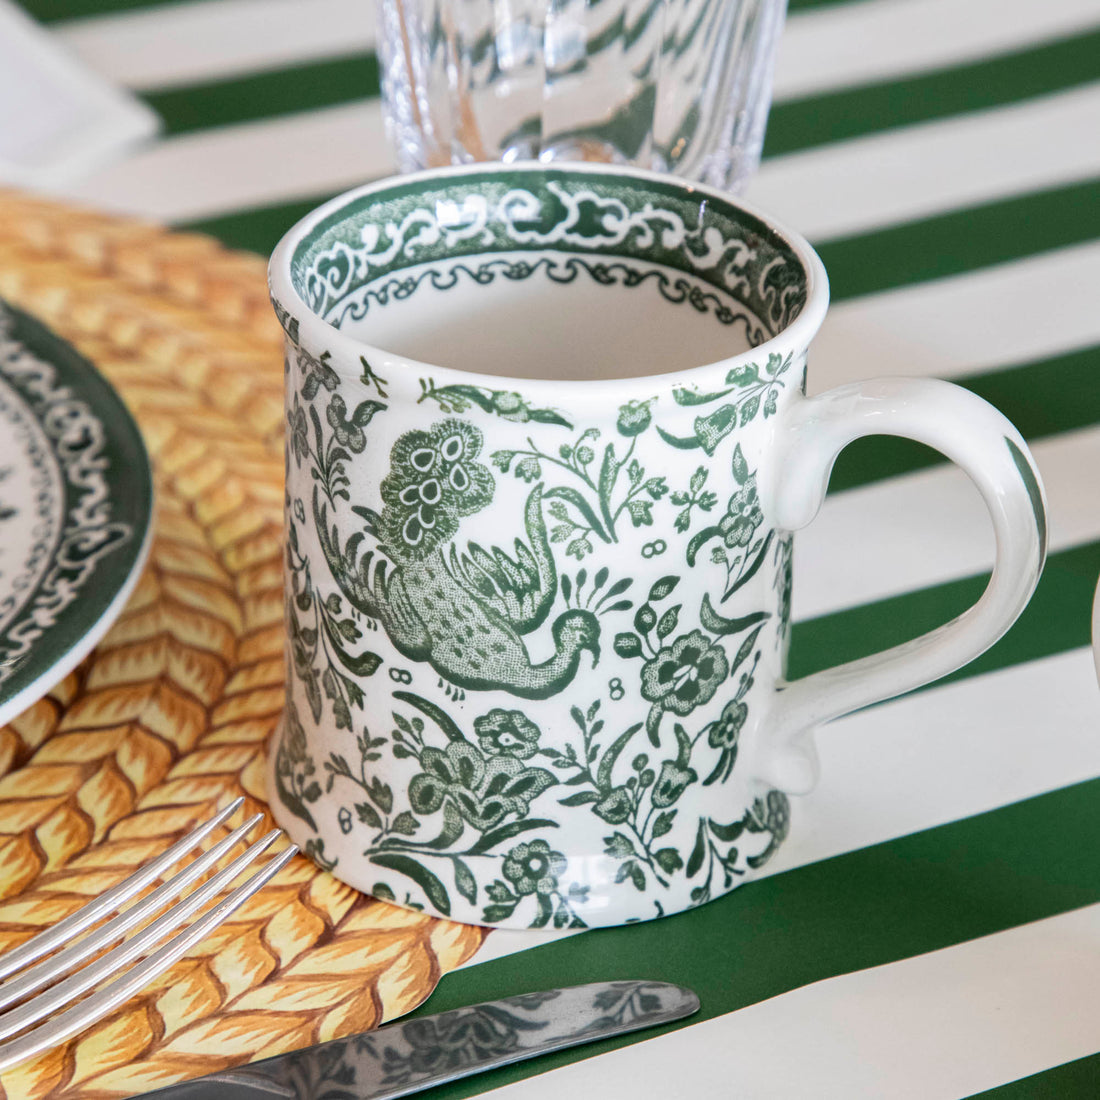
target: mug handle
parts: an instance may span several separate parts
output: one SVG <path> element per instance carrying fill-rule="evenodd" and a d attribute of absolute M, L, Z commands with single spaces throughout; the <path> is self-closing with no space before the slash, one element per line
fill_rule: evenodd
<path fill-rule="evenodd" d="M 772 786 L 791 794 L 804 794 L 817 782 L 818 764 L 812 730 L 821 723 L 909 691 L 954 671 L 990 647 L 1018 617 L 1035 589 L 1045 559 L 1047 535 L 1043 489 L 1034 462 L 1020 434 L 998 410 L 965 389 L 944 381 L 913 378 L 888 378 L 847 385 L 796 402 L 781 414 L 774 432 L 778 459 L 772 466 L 771 486 L 765 487 L 780 529 L 795 530 L 810 523 L 822 505 L 835 458 L 845 445 L 864 435 L 897 435 L 928 444 L 962 468 L 975 483 L 991 515 L 997 541 L 993 574 L 981 598 L 959 617 L 908 642 L 795 680 L 779 682 L 772 710 L 760 729 L 754 774 Z"/>

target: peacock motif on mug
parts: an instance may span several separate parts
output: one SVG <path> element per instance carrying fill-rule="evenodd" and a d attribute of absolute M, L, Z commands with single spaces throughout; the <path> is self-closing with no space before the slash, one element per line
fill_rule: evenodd
<path fill-rule="evenodd" d="M 542 512 L 542 484 L 533 487 L 523 509 L 526 540 L 517 536 L 512 553 L 470 541 L 460 550 L 455 540 L 462 520 L 485 509 L 493 501 L 494 475 L 478 460 L 483 444 L 482 432 L 470 423 L 452 418 L 401 435 L 393 446 L 389 472 L 381 483 L 382 510 L 354 507 L 366 525 L 342 545 L 318 489 L 314 491 L 314 509 L 320 546 L 337 585 L 355 608 L 382 625 L 396 649 L 408 660 L 428 662 L 440 676 L 458 688 L 478 690 L 499 689 L 523 698 L 542 699 L 554 695 L 575 676 L 585 653 L 598 660 L 600 629 L 595 613 L 578 607 L 563 612 L 551 625 L 556 652 L 542 663 L 533 663 L 522 638 L 545 623 L 558 592 L 558 577 Z M 370 535 L 384 557 L 363 544 Z"/>

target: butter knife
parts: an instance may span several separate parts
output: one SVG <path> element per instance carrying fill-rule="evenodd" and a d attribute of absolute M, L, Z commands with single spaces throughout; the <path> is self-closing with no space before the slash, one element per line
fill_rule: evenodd
<path fill-rule="evenodd" d="M 691 1016 L 699 1007 L 698 997 L 689 989 L 661 982 L 632 980 L 597 983 L 520 995 L 391 1024 L 370 1032 L 296 1051 L 145 1094 L 146 1100 L 394 1100 L 433 1086 L 558 1050 Z"/>

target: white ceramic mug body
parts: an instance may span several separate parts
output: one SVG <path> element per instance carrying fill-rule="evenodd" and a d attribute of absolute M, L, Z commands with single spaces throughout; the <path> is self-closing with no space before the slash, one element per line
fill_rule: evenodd
<path fill-rule="evenodd" d="M 468 922 L 524 927 L 590 926 L 653 918 L 708 901 L 750 878 L 788 835 L 788 793 L 807 789 L 816 774 L 810 731 L 817 722 L 939 676 L 981 652 L 1015 619 L 1036 581 L 1043 557 L 1042 494 L 1022 440 L 990 406 L 947 384 L 895 380 L 804 398 L 806 351 L 828 305 L 824 269 L 806 242 L 723 195 L 658 176 L 622 170 L 481 165 L 386 181 L 332 201 L 291 230 L 271 260 L 272 297 L 287 336 L 288 710 L 269 752 L 269 794 L 278 821 L 317 862 L 361 890 Z M 986 596 L 960 620 L 900 650 L 790 684 L 784 678 L 790 621 L 791 533 L 817 511 L 834 455 L 852 437 L 887 430 L 936 444 L 976 477 L 994 519 L 1000 559 Z"/>

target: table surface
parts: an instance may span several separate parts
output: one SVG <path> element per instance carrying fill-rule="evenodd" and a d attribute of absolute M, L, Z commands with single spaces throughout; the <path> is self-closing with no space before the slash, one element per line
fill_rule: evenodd
<path fill-rule="evenodd" d="M 696 1094 L 748 1097 L 1094 1097 L 1100 1089 L 1100 700 L 1088 644 L 1091 600 L 1100 566 L 1100 383 L 1100 2 L 1076 0 L 791 0 L 763 166 L 747 196 L 811 238 L 831 272 L 834 306 L 810 355 L 810 390 L 879 374 L 947 377 L 993 402 L 1015 422 L 1032 446 L 1048 490 L 1052 552 L 1035 598 L 1009 634 L 971 666 L 915 694 L 835 722 L 819 733 L 823 781 L 794 807 L 794 834 L 761 881 L 698 910 L 663 921 L 556 940 L 495 932 L 469 966 L 445 977 L 423 1012 L 550 985 L 642 975 L 694 986 L 704 1009 L 689 1025 L 512 1068 L 432 1094 L 537 1099 L 568 1091 L 631 1100 Z M 265 253 L 296 218 L 333 193 L 391 170 L 378 105 L 373 23 L 368 0 L 23 0 L 24 5 L 103 75 L 135 90 L 164 120 L 163 139 L 67 187 L 66 197 L 213 233 L 228 244 Z M 855 445 L 839 461 L 822 514 L 797 540 L 792 655 L 794 676 L 902 640 L 961 611 L 981 592 L 993 556 L 986 518 L 966 477 L 917 446 L 878 440 Z"/>

